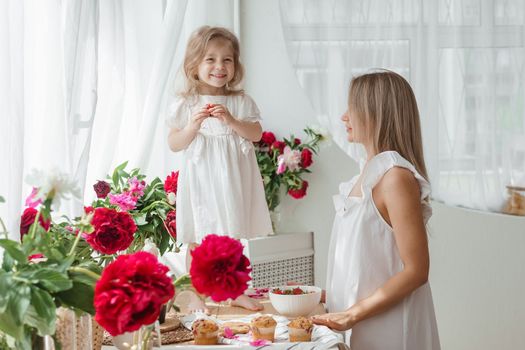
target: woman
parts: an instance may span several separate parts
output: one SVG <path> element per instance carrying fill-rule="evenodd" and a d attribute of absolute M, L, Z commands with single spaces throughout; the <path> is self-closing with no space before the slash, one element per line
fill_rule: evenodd
<path fill-rule="evenodd" d="M 349 91 L 348 110 L 341 118 L 346 127 L 349 141 L 363 144 L 367 152 L 367 161 L 361 173 L 348 182 L 340 184 L 340 193 L 334 197 L 336 212 L 330 247 L 326 298 L 329 313 L 314 318 L 314 323 L 327 326 L 336 330 L 346 331 L 346 340 L 353 350 L 383 350 L 387 349 L 412 350 L 434 350 L 440 347 L 430 287 L 428 282 L 429 256 L 426 230 L 425 225 L 431 215 L 429 203 L 430 188 L 424 162 L 418 109 L 412 89 L 406 80 L 394 72 L 382 71 L 353 78 Z"/>

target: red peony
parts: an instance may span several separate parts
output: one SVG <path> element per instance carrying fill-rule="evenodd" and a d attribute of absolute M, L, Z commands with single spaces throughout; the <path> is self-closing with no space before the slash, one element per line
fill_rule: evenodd
<path fill-rule="evenodd" d="M 173 172 L 165 179 L 164 186 L 165 192 L 168 193 L 172 192 L 172 193 L 176 194 L 177 192 L 178 181 L 179 171 L 175 172 Z"/>
<path fill-rule="evenodd" d="M 294 138 L 294 144 L 296 145 L 300 145 L 301 143 L 301 139 L 297 138 Z"/>
<path fill-rule="evenodd" d="M 143 325 L 148 325 L 154 322 L 158 318 L 162 305 L 168 302 L 174 295 L 175 291 L 171 280 L 167 275 L 169 268 L 159 262 L 155 256 L 147 252 L 138 252 L 133 254 L 119 256 L 103 270 L 100 280 L 96 284 L 94 296 L 95 320 L 113 336 L 137 330 Z"/>
<path fill-rule="evenodd" d="M 312 152 L 308 149 L 306 148 L 302 150 L 301 155 L 301 162 L 300 164 L 302 168 L 307 168 L 313 163 L 312 156 Z"/>
<path fill-rule="evenodd" d="M 265 144 L 269 146 L 273 144 L 276 140 L 274 133 L 265 131 L 265 132 L 262 133 L 262 136 L 260 142 Z"/>
<path fill-rule="evenodd" d="M 128 248 L 132 242 L 134 234 L 137 228 L 131 216 L 126 212 L 120 212 L 113 209 L 103 208 L 95 208 L 94 215 L 91 223 L 94 228 L 94 232 L 85 235 L 86 241 L 96 250 L 104 254 L 113 254 L 117 252 Z"/>
<path fill-rule="evenodd" d="M 21 217 L 20 228 L 20 237 L 21 241 L 24 235 L 28 233 L 31 226 L 35 221 L 36 216 L 38 211 L 34 208 L 29 207 L 25 209 Z M 39 219 L 40 226 L 44 228 L 46 231 L 50 228 L 51 220 L 49 219 L 45 220 L 40 214 Z"/>
<path fill-rule="evenodd" d="M 176 211 L 174 210 L 172 210 L 167 213 L 167 214 L 165 222 L 167 228 L 170 235 L 176 240 Z"/>
<path fill-rule="evenodd" d="M 282 154 L 286 145 L 284 142 L 280 141 L 276 141 L 272 143 L 271 148 L 273 150 L 278 150 L 280 155 L 281 154 Z"/>
<path fill-rule="evenodd" d="M 243 294 L 247 287 L 247 282 L 252 279 L 249 275 L 251 269 L 249 260 L 243 253 L 243 247 L 240 242 L 227 236 L 219 236 L 214 234 L 210 234 L 203 240 L 201 245 L 191 251 L 192 259 L 190 270 L 191 281 L 196 290 L 200 293 L 209 296 L 215 301 L 219 302 L 229 299 L 234 299 Z"/>
<path fill-rule="evenodd" d="M 296 199 L 298 199 L 303 198 L 306 194 L 308 186 L 308 182 L 304 180 L 300 189 L 292 189 L 288 190 L 288 194 L 292 197 Z"/>
<path fill-rule="evenodd" d="M 101 198 L 102 199 L 107 197 L 111 190 L 110 184 L 104 181 L 101 180 L 99 181 L 93 185 L 94 190 L 97 196 L 97 198 Z"/>

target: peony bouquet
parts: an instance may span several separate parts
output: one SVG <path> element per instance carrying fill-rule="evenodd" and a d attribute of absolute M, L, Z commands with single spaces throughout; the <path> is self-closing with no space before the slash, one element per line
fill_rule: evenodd
<path fill-rule="evenodd" d="M 103 254 L 113 254 L 119 251 L 135 252 L 142 249 L 147 239 L 151 240 L 159 249 L 161 255 L 168 250 L 177 251 L 179 247 L 176 242 L 175 201 L 177 188 L 178 172 L 172 172 L 163 183 L 158 177 L 149 183 L 145 182 L 145 175 L 140 174 L 139 169 L 125 170 L 127 161 L 115 168 L 111 177 L 108 177 L 107 181 L 98 181 L 93 187 L 97 197 L 90 207 L 86 207 L 86 212 L 93 212 L 93 222 L 94 232 L 86 237 L 87 242 L 96 250 Z"/>
<path fill-rule="evenodd" d="M 272 132 L 264 131 L 261 140 L 255 144 L 257 160 L 264 184 L 266 200 L 270 211 L 273 211 L 280 203 L 279 191 L 282 185 L 290 197 L 297 199 L 303 198 L 306 194 L 309 185 L 307 181 L 303 179 L 303 174 L 311 172 L 309 168 L 313 162 L 313 155 L 316 154 L 319 148 L 319 144 L 324 138 L 322 133 L 309 127 L 303 130 L 308 138 L 305 142 L 291 135 L 289 139 L 278 140 Z"/>

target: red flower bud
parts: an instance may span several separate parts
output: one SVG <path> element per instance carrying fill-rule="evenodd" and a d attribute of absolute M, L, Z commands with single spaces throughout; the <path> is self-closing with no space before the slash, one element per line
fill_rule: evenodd
<path fill-rule="evenodd" d="M 104 181 L 98 181 L 97 183 L 93 185 L 94 190 L 97 196 L 97 198 L 101 198 L 102 199 L 107 197 L 111 190 L 110 184 Z"/>
<path fill-rule="evenodd" d="M 296 199 L 300 199 L 304 197 L 306 194 L 308 186 L 308 182 L 304 180 L 300 189 L 290 189 L 288 192 L 288 194 L 292 197 Z"/>

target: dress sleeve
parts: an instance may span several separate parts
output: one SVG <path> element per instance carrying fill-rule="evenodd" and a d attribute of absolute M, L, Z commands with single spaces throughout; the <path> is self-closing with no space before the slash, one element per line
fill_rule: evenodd
<path fill-rule="evenodd" d="M 259 109 L 253 99 L 248 95 L 244 94 L 239 105 L 239 112 L 236 117 L 240 120 L 245 121 L 257 122 L 262 120 Z"/>
<path fill-rule="evenodd" d="M 180 129 L 184 128 L 187 124 L 189 119 L 189 109 L 187 105 L 187 101 L 183 98 L 177 98 L 168 106 L 166 116 L 166 125 L 171 128 L 175 128 Z"/>

